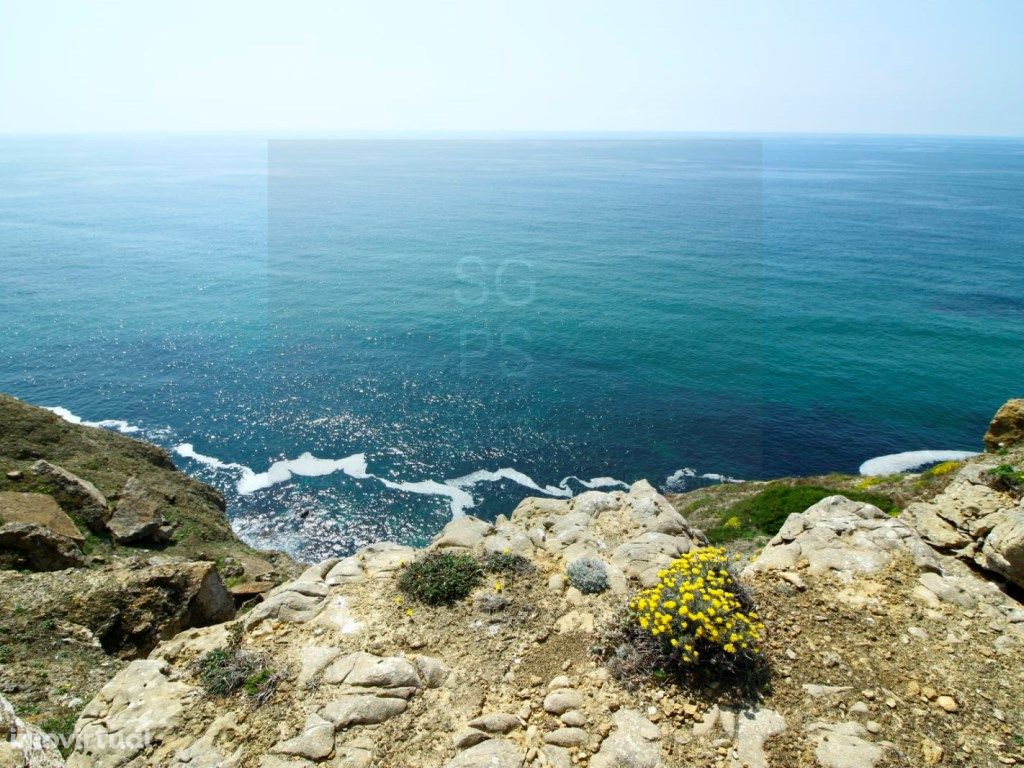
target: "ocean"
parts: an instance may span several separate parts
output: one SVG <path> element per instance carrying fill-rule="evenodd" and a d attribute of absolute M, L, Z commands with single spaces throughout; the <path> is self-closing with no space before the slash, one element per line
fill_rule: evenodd
<path fill-rule="evenodd" d="M 165 446 L 182 469 L 224 491 L 234 527 L 248 542 L 316 560 L 384 539 L 421 544 L 458 513 L 494 519 L 528 495 L 565 496 L 591 487 L 611 490 L 645 477 L 663 490 L 685 490 L 716 482 L 838 471 L 890 471 L 977 449 L 990 416 L 1009 397 L 1021 395 L 1024 349 L 1024 140 L 867 137 L 583 137 L 273 140 L 244 137 L 0 137 L 0 391 Z"/>

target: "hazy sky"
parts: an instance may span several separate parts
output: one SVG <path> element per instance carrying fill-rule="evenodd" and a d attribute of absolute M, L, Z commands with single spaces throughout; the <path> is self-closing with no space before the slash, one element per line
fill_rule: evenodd
<path fill-rule="evenodd" d="M 858 132 L 1024 135 L 1024 0 L 508 0 L 293 0 L 284 3 L 253 0 L 0 0 L 0 132 L 185 130 L 245 131 L 622 130 Z"/>

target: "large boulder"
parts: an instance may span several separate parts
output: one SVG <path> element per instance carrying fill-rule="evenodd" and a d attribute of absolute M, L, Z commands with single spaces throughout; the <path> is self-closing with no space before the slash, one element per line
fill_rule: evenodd
<path fill-rule="evenodd" d="M 106 652 L 125 658 L 145 656 L 161 641 L 191 627 L 201 627 L 230 620 L 235 616 L 234 601 L 221 580 L 212 562 L 184 562 L 134 568 L 118 567 L 89 572 L 88 578 L 76 594 L 74 601 L 63 610 L 68 619 L 89 629 Z"/>
<path fill-rule="evenodd" d="M 52 496 L 46 494 L 34 493 L 2 492 L 0 496 L 0 521 L 5 523 L 18 522 L 39 525 L 80 544 L 84 542 L 84 537 L 76 525 L 60 507 Z"/>
<path fill-rule="evenodd" d="M 167 663 L 161 660 L 137 660 L 109 681 L 81 714 L 74 731 L 75 751 L 68 757 L 67 768 L 113 768 L 126 765 L 139 766 L 156 764 L 146 754 L 156 746 L 173 739 L 190 709 L 199 699 L 200 691 L 180 682 L 171 680 Z"/>
<path fill-rule="evenodd" d="M 170 537 L 170 531 L 166 528 L 161 508 L 165 502 L 162 497 L 150 490 L 135 477 L 130 477 L 120 493 L 115 511 L 107 522 L 107 527 L 116 541 L 122 544 L 133 544 L 147 542 L 159 543 L 166 542 Z"/>
<path fill-rule="evenodd" d="M 31 473 L 43 480 L 52 487 L 55 495 L 65 509 L 78 514 L 88 527 L 94 532 L 101 533 L 105 531 L 105 521 L 109 515 L 107 499 L 92 483 L 81 478 L 61 467 L 44 460 L 39 460 L 30 467 Z"/>
<path fill-rule="evenodd" d="M 13 565 L 24 565 L 35 571 L 55 571 L 86 566 L 85 560 L 76 543 L 71 539 L 56 533 L 41 525 L 14 522 L 0 526 L 0 553 L 13 561 Z"/>
<path fill-rule="evenodd" d="M 1010 447 L 1024 442 L 1024 399 L 1010 399 L 995 414 L 984 437 L 985 445 L 988 451 L 994 452 L 1002 448 Z"/>

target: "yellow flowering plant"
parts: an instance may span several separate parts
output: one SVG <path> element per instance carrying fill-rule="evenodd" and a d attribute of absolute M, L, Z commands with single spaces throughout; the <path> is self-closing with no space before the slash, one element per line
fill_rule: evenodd
<path fill-rule="evenodd" d="M 685 667 L 711 666 L 724 669 L 736 670 L 759 661 L 765 628 L 749 597 L 732 573 L 725 549 L 718 547 L 705 547 L 692 550 L 659 573 L 657 584 L 638 593 L 630 603 L 632 619 L 641 631 L 655 640 L 672 660 Z"/>

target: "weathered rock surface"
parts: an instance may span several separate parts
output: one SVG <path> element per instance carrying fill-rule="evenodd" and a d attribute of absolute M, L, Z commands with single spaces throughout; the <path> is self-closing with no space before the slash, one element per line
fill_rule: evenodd
<path fill-rule="evenodd" d="M 53 487 L 55 496 L 67 510 L 75 512 L 93 532 L 100 533 L 105 532 L 105 522 L 109 515 L 107 499 L 92 483 L 77 476 L 62 467 L 41 459 L 31 466 L 30 472 L 37 477 L 49 483 Z"/>
<path fill-rule="evenodd" d="M 85 538 L 72 520 L 61 508 L 53 497 L 45 494 L 35 493 L 4 492 L 0 494 L 0 523 L 27 523 L 42 526 L 54 533 L 72 540 L 77 544 L 81 545 Z"/>
<path fill-rule="evenodd" d="M 960 470 L 943 491 L 931 501 L 911 504 L 901 517 L 933 547 L 984 568 L 1017 585 L 1024 587 L 1024 501 L 996 486 L 989 472 L 1001 460 L 986 456 Z"/>
<path fill-rule="evenodd" d="M 987 449 L 992 452 L 1024 443 L 1024 399 L 1011 399 L 1001 406 L 993 418 L 984 437 L 984 442 Z"/>
<path fill-rule="evenodd" d="M 4 697 L 0 695 L 0 768 L 61 768 L 64 763 L 57 744 L 46 734 L 39 729 L 26 723 L 16 715 L 14 707 Z"/>
<path fill-rule="evenodd" d="M 166 502 L 135 477 L 130 477 L 120 493 L 115 510 L 106 524 L 116 542 L 123 544 L 133 544 L 143 542 L 161 543 L 170 539 L 171 531 L 165 527 L 165 523 L 161 510 Z"/>
<path fill-rule="evenodd" d="M 44 526 L 28 523 L 13 522 L 0 525 L 0 552 L 7 551 L 14 554 L 15 558 L 22 561 L 33 571 L 56 571 L 72 568 L 84 567 L 86 563 L 76 543 L 71 539 L 56 533 Z"/>
<path fill-rule="evenodd" d="M 132 663 L 110 681 L 82 712 L 74 731 L 75 749 L 67 762 L 68 768 L 113 768 L 117 766 L 129 766 L 133 768 L 158 764 L 156 756 L 144 756 L 147 751 L 156 748 L 157 752 L 165 752 L 167 745 L 173 743 L 190 707 L 196 703 L 200 694 L 197 689 L 170 679 L 168 664 L 162 661 L 139 660 Z"/>
<path fill-rule="evenodd" d="M 896 554 L 909 555 L 921 568 L 938 568 L 931 550 L 905 522 L 890 517 L 876 507 L 862 502 L 852 501 L 842 496 L 831 496 L 808 508 L 804 513 L 791 515 L 780 531 L 747 569 L 747 573 L 767 570 L 789 572 L 804 568 L 812 575 L 831 575 L 844 580 L 876 573 L 891 562 Z"/>

